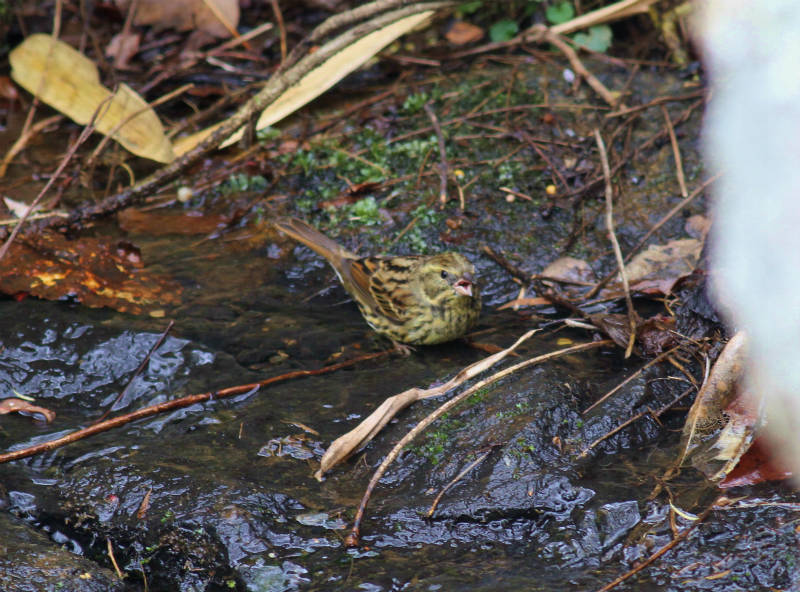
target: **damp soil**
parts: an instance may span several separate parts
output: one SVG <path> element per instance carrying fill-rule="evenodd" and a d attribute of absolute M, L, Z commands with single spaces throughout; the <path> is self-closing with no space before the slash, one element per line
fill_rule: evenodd
<path fill-rule="evenodd" d="M 485 389 L 427 430 L 385 473 L 368 507 L 359 548 L 347 549 L 343 541 L 369 477 L 393 444 L 442 401 L 426 400 L 405 411 L 362 451 L 319 482 L 312 477 L 324 449 L 394 393 L 442 382 L 487 353 L 461 340 L 359 364 L 327 375 L 302 378 L 144 419 L 34 457 L 0 465 L 1 590 L 35 590 L 540 590 L 597 590 L 668 542 L 721 493 L 690 468 L 659 491 L 660 480 L 675 458 L 686 408 L 639 420 L 582 455 L 594 441 L 637 412 L 663 407 L 687 388 L 686 376 L 668 364 L 653 365 L 588 414 L 587 407 L 646 363 L 611 347 L 562 358 L 526 370 Z M 4 396 L 27 395 L 58 414 L 51 425 L 21 414 L 1 416 L 0 445 L 9 451 L 57 437 L 96 420 L 111 405 L 115 415 L 187 394 L 207 392 L 388 348 L 368 327 L 322 260 L 269 229 L 270 216 L 302 215 L 359 252 L 460 250 L 475 261 L 484 290 L 484 310 L 474 341 L 507 347 L 528 327 L 544 329 L 516 352 L 524 358 L 597 338 L 590 332 L 558 323 L 565 313 L 552 308 L 498 310 L 520 292 L 517 283 L 481 251 L 486 244 L 529 274 L 538 272 L 561 254 L 585 258 L 600 276 L 614 266 L 605 228 L 601 185 L 586 198 L 552 201 L 543 190 L 552 180 L 530 147 L 498 163 L 520 143 L 502 135 L 459 142 L 453 161 L 475 162 L 463 212 L 455 199 L 440 211 L 435 204 L 436 177 L 398 189 L 389 186 L 332 209 L 326 187 L 344 187 L 335 165 L 328 159 L 331 142 L 306 146 L 284 161 L 286 173 L 265 193 L 276 198 L 252 205 L 254 192 L 207 194 L 170 210 L 177 216 L 190 209 L 216 213 L 251 204 L 237 226 L 211 236 L 189 236 L 100 224 L 91 232 L 136 243 L 148 267 L 170 276 L 182 286 L 180 305 L 165 310 L 176 325 L 137 376 L 135 372 L 166 326 L 166 319 L 87 308 L 73 301 L 0 300 L 0 383 Z M 736 502 L 712 511 L 687 539 L 617 590 L 788 590 L 797 587 L 797 494 L 784 483 L 765 483 L 726 492 Z M 578 142 L 553 158 L 574 158 L 564 170 L 580 171 L 581 161 L 593 158 L 591 128 L 604 114 L 583 115 L 574 105 L 594 100 L 587 94 L 573 95 L 560 67 L 525 64 L 525 68 L 497 66 L 418 83 L 417 92 L 441 97 L 453 92 L 464 98 L 446 104 L 454 116 L 481 100 L 464 89 L 496 88 L 519 76 L 515 101 L 548 104 L 558 123 L 541 131 L 554 146 Z M 679 200 L 668 138 L 618 173 L 617 233 L 626 251 Z M 640 69 L 629 88 L 637 103 L 685 92 L 690 73 Z M 705 300 L 700 282 L 669 303 L 698 334 L 717 326 L 712 311 L 701 315 L 694 303 Z M 700 110 L 678 129 L 689 184 L 704 177 L 698 153 Z M 380 115 L 396 136 L 419 127 L 426 117 L 395 104 Z M 706 209 L 702 197 L 658 234 L 660 243 L 683 236 L 683 220 Z M 630 142 L 647 138 L 664 125 L 658 110 L 629 131 Z M 619 87 L 629 74 L 595 62 L 591 69 Z M 485 453 L 485 457 L 446 491 L 432 516 L 427 516 L 433 500 L 466 466 Z M 499 184 L 540 197 L 507 202 Z M 369 145 L 361 132 L 352 131 L 348 151 Z M 625 312 L 619 302 L 600 302 L 594 311 Z M 397 175 L 420 167 L 410 158 L 395 165 Z M 702 365 L 688 359 L 684 371 L 702 379 Z M 663 302 L 636 300 L 641 310 L 663 310 Z M 374 149 L 371 160 L 398 156 Z M 675 115 L 687 105 L 669 105 Z"/>

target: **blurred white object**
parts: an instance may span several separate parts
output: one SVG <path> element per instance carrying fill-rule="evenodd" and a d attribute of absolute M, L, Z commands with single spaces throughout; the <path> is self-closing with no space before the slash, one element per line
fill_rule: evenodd
<path fill-rule="evenodd" d="M 736 328 L 745 328 L 749 336 L 748 382 L 753 392 L 767 396 L 768 427 L 779 452 L 800 477 L 800 74 L 800 2 L 796 0 L 708 0 L 698 20 L 699 33 L 712 79 L 712 95 L 705 126 L 705 152 L 712 171 L 722 171 L 722 177 L 713 187 L 715 199 L 713 237 L 717 300 Z"/>

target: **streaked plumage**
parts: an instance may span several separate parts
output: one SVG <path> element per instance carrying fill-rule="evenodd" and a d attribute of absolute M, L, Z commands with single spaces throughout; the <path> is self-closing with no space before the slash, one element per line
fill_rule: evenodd
<path fill-rule="evenodd" d="M 449 252 L 426 256 L 359 257 L 297 218 L 285 218 L 274 222 L 277 228 L 321 255 L 332 265 L 345 289 L 353 297 L 366 321 L 374 330 L 396 342 L 413 345 L 442 343 L 463 336 L 477 322 L 481 305 L 479 289 L 474 279 L 474 266 L 461 254 Z"/>

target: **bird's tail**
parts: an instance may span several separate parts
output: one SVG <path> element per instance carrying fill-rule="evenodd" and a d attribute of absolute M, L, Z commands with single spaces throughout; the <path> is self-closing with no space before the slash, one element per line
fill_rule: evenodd
<path fill-rule="evenodd" d="M 343 260 L 356 258 L 356 255 L 346 249 L 305 222 L 296 218 L 285 217 L 274 220 L 274 225 L 281 231 L 307 246 L 326 259 L 339 271 Z"/>

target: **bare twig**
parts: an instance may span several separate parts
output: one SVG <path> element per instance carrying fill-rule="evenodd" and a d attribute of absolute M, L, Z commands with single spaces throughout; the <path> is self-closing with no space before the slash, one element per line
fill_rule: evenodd
<path fill-rule="evenodd" d="M 677 204 L 654 225 L 637 243 L 628 253 L 623 259 L 626 263 L 640 250 L 653 234 L 704 191 L 708 186 L 719 178 L 721 174 L 716 174 L 705 181 L 683 200 Z M 585 296 L 586 299 L 590 299 L 595 295 L 616 275 L 616 271 L 612 270 L 596 284 Z"/>
<path fill-rule="evenodd" d="M 124 579 L 124 574 L 120 569 L 114 555 L 112 542 L 111 542 L 110 538 L 106 537 L 107 545 L 107 553 L 112 564 L 115 570 L 116 574 L 119 579 Z"/>
<path fill-rule="evenodd" d="M 0 249 L 0 260 L 2 260 L 27 219 L 34 210 L 53 184 L 59 177 L 78 149 L 92 133 L 98 111 L 106 104 L 111 95 L 99 105 L 90 122 L 84 129 L 65 155 L 60 164 L 48 181 L 27 209 L 5 242 Z"/>
<path fill-rule="evenodd" d="M 623 259 L 620 247 L 614 231 L 613 210 L 613 189 L 607 153 L 599 129 L 595 129 L 594 133 L 600 155 L 601 162 L 605 179 L 606 225 L 617 262 L 625 296 L 630 327 L 630 336 L 628 346 L 625 353 L 625 359 L 630 356 L 635 342 L 637 319 L 631 296 Z"/>
<path fill-rule="evenodd" d="M 489 449 L 469 464 L 455 477 L 445 485 L 436 497 L 427 513 L 428 518 L 432 517 L 441 499 L 445 493 L 475 467 L 488 457 L 491 452 L 491 449 Z"/>
<path fill-rule="evenodd" d="M 16 155 L 25 148 L 33 136 L 53 124 L 57 123 L 63 119 L 63 115 L 55 115 L 44 119 L 32 125 L 25 125 L 20 135 L 4 155 L 0 164 L 0 178 L 4 177 L 9 165 Z M 32 105 L 31 110 L 35 109 Z"/>
<path fill-rule="evenodd" d="M 0 454 L 0 464 L 53 450 L 79 440 L 137 420 L 165 412 L 186 407 L 209 400 L 237 395 L 279 382 L 301 377 L 325 374 L 349 367 L 361 362 L 380 358 L 391 354 L 392 350 L 363 355 L 356 358 L 314 370 L 299 370 L 290 372 L 253 383 L 231 387 L 199 394 L 190 395 L 143 408 L 90 426 L 76 431 L 56 439 L 11 452 Z"/>
<path fill-rule="evenodd" d="M 530 330 L 509 347 L 467 366 L 446 382 L 426 389 L 413 387 L 388 398 L 354 429 L 336 439 L 325 452 L 320 462 L 320 466 L 314 476 L 321 481 L 324 474 L 343 461 L 373 438 L 400 411 L 416 401 L 443 395 L 491 367 L 512 353 L 521 343 L 535 334 L 538 330 Z"/>
<path fill-rule="evenodd" d="M 147 103 L 118 122 L 103 138 L 86 161 L 86 168 L 93 168 L 96 159 L 111 139 L 113 139 L 119 130 L 131 121 L 143 113 L 171 100 L 194 87 L 194 83 L 189 83 L 178 88 L 162 96 L 150 103 Z"/>
<path fill-rule="evenodd" d="M 649 408 L 633 416 L 608 432 L 599 437 L 593 441 L 578 455 L 578 459 L 584 458 L 593 448 L 603 441 L 607 439 L 644 416 L 650 415 L 657 419 L 661 415 L 683 399 L 696 388 L 692 386 L 683 391 L 680 395 L 664 406 L 656 412 L 652 412 Z"/>
<path fill-rule="evenodd" d="M 483 245 L 481 250 L 496 263 L 506 271 L 519 283 L 525 285 L 531 280 L 531 276 L 512 264 L 504 257 L 496 252 L 488 245 Z"/>
<path fill-rule="evenodd" d="M 447 180 L 449 172 L 449 166 L 447 160 L 445 143 L 444 138 L 439 120 L 430 104 L 426 103 L 424 106 L 425 111 L 431 121 L 433 129 L 436 135 L 438 144 L 440 160 L 439 164 L 440 192 L 439 198 L 441 207 L 444 207 L 448 199 L 447 192 Z M 462 212 L 464 209 L 464 204 L 462 201 L 461 206 Z"/>
<path fill-rule="evenodd" d="M 639 376 L 648 368 L 660 362 L 682 347 L 679 345 L 668 350 L 655 357 L 613 388 L 582 412 L 584 415 L 606 400 L 616 392 L 634 379 Z"/>
<path fill-rule="evenodd" d="M 270 0 L 272 8 L 279 31 L 280 39 L 281 63 L 285 62 L 287 57 L 287 39 L 286 30 L 281 10 L 279 6 L 278 0 Z"/>
<path fill-rule="evenodd" d="M 666 123 L 674 158 L 677 178 L 681 192 L 682 197 L 686 198 L 688 195 L 680 150 L 674 128 L 670 117 L 666 107 L 662 104 L 660 107 Z"/>
<path fill-rule="evenodd" d="M 235 38 L 240 36 L 234 25 L 226 17 L 221 11 L 219 7 L 216 3 L 209 0 L 202 0 L 203 3 L 230 34 L 230 35 Z M 246 42 L 242 43 L 247 49 L 251 49 L 250 45 Z"/>
<path fill-rule="evenodd" d="M 548 29 L 544 35 L 544 39 L 554 45 L 566 56 L 575 72 L 586 80 L 587 84 L 607 103 L 613 108 L 617 103 L 620 98 L 613 93 L 583 65 L 575 50 L 559 35 Z"/>
<path fill-rule="evenodd" d="M 161 345 L 171 329 L 174 325 L 174 321 L 170 320 L 168 325 L 150 349 L 124 388 L 113 402 L 103 414 L 103 415 L 92 423 L 100 423 L 110 414 L 116 404 L 123 399 L 125 395 L 129 390 L 134 381 L 142 372 L 154 353 Z"/>

